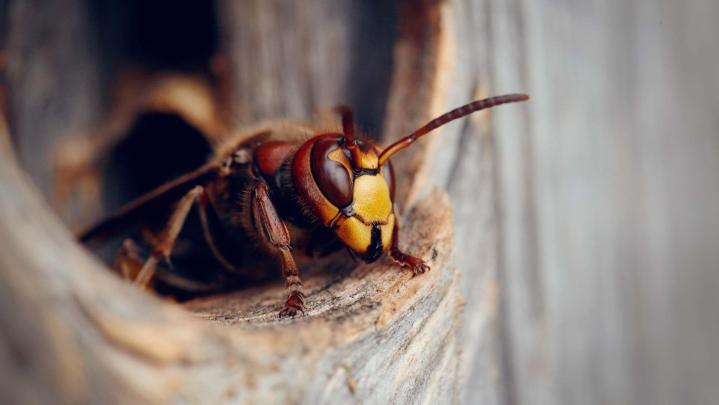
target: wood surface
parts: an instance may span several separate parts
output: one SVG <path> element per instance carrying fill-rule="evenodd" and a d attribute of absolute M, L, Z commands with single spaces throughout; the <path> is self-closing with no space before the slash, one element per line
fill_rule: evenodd
<path fill-rule="evenodd" d="M 528 110 L 505 109 L 496 112 L 498 166 L 500 238 L 508 393 L 510 403 L 709 404 L 719 398 L 719 350 L 714 346 L 719 337 L 716 289 L 719 285 L 719 130 L 717 119 L 719 74 L 718 27 L 719 3 L 712 1 L 677 2 L 636 0 L 600 2 L 566 1 L 490 1 L 487 18 L 491 25 L 493 80 L 497 87 L 521 87 L 534 97 Z"/>
<path fill-rule="evenodd" d="M 432 272 L 415 278 L 385 259 L 373 265 L 355 265 L 347 260 L 323 262 L 306 272 L 308 315 L 300 319 L 278 321 L 277 314 L 286 292 L 280 283 L 188 302 L 181 307 L 135 289 L 102 267 L 75 243 L 10 156 L 3 155 L 0 182 L 8 192 L 0 207 L 0 238 L 5 242 L 1 262 L 5 308 L 19 308 L 3 319 L 3 397 L 8 402 L 204 402 L 295 403 L 460 401 L 461 316 L 462 308 L 459 279 L 452 248 L 452 210 L 445 192 L 435 190 L 403 211 L 402 247 L 430 261 Z M 381 127 L 386 93 L 406 91 L 411 82 L 392 83 L 392 46 L 386 46 L 386 74 L 354 94 L 342 93 L 352 85 L 348 78 L 368 74 L 361 70 L 353 74 L 347 59 L 360 28 L 350 11 L 327 3 L 323 9 L 336 14 L 325 15 L 305 14 L 291 2 L 254 2 L 241 5 L 250 9 L 235 10 L 237 3 L 219 4 L 221 16 L 235 16 L 222 24 L 232 73 L 238 115 L 243 124 L 266 118 L 310 115 L 337 102 L 356 105 L 362 125 Z M 52 182 L 51 165 L 33 154 L 53 155 L 53 146 L 66 137 L 97 137 L 97 127 L 108 121 L 99 111 L 87 124 L 88 132 L 32 122 L 43 110 L 37 100 L 20 97 L 32 89 L 33 74 L 25 63 L 48 57 L 58 66 L 71 63 L 53 54 L 47 55 L 24 35 L 27 28 L 15 27 L 9 38 L 11 55 L 26 52 L 34 57 L 13 59 L 9 74 L 11 107 L 23 110 L 21 114 L 11 113 L 11 127 L 23 166 L 41 166 L 30 171 L 41 188 Z M 262 82 L 248 67 L 264 66 L 255 44 L 263 43 L 282 80 L 305 84 L 295 91 L 288 83 L 285 94 L 266 90 L 265 85 L 278 77 L 268 73 Z M 274 58 L 288 58 L 278 50 L 296 52 L 311 45 L 320 55 L 327 54 L 328 67 L 298 69 L 296 65 L 274 64 Z M 53 26 L 50 14 L 30 14 L 31 5 L 11 4 L 10 11 L 29 26 Z M 321 28 L 315 22 L 337 20 L 335 28 L 348 31 L 340 48 L 311 36 L 332 31 L 333 27 Z M 267 36 L 264 31 L 245 33 L 255 21 L 264 30 L 273 24 L 255 16 L 279 16 L 279 26 L 298 36 Z M 408 35 L 421 35 L 415 52 L 436 50 L 436 36 L 417 26 Z M 103 70 L 96 70 L 96 95 L 86 94 L 82 97 L 106 97 L 111 87 Z M 413 101 L 417 121 L 430 119 L 424 104 L 434 96 L 431 88 L 424 97 Z M 418 68 L 422 77 L 432 78 L 438 62 L 430 53 Z M 60 104 L 65 100 L 64 83 L 52 83 L 46 96 Z M 76 55 L 73 63 L 94 65 L 98 56 L 92 52 Z M 378 106 L 361 101 L 368 88 L 385 89 L 372 95 Z M 429 152 L 420 146 L 404 156 L 408 160 Z M 231 42 L 239 30 L 243 39 L 254 38 L 244 46 Z M 428 3 L 426 12 L 437 16 L 437 5 Z M 313 40 L 292 45 L 294 39 L 306 36 Z M 407 189 L 418 176 L 409 176 L 404 183 Z M 80 52 L 71 45 L 62 43 L 70 53 Z M 83 106 L 67 105 L 68 114 Z M 65 12 L 84 14 L 78 6 Z M 257 103 L 243 103 L 248 93 Z M 256 60 L 258 64 L 242 65 L 246 60 Z M 31 132 L 43 142 L 31 140 Z M 340 21 L 352 22 L 348 29 Z"/>
<path fill-rule="evenodd" d="M 716 118 L 719 93 L 718 6 L 714 1 L 592 1 L 465 0 L 386 2 L 318 1 L 225 1 L 217 2 L 221 46 L 229 60 L 232 126 L 239 128 L 270 117 L 307 118 L 338 102 L 354 107 L 362 127 L 386 143 L 414 129 L 433 116 L 473 99 L 508 92 L 527 92 L 533 99 L 525 105 L 504 106 L 449 125 L 396 157 L 406 248 L 432 259 L 433 272 L 413 279 L 386 263 L 354 268 L 331 261 L 309 271 L 309 315 L 305 320 L 277 322 L 273 317 L 282 300 L 282 286 L 271 285 L 176 306 L 129 287 L 80 249 L 39 196 L 51 194 L 53 145 L 68 137 L 82 137 L 104 123 L 111 103 L 112 69 L 107 69 L 107 36 L 95 35 L 94 14 L 79 1 L 0 2 L 0 21 L 10 21 L 0 39 L 6 48 L 9 124 L 24 175 L 4 147 L 0 162 L 0 398 L 4 402 L 249 402 L 334 403 L 639 404 L 714 403 L 719 395 L 719 318 L 715 296 L 719 285 L 719 130 Z"/>

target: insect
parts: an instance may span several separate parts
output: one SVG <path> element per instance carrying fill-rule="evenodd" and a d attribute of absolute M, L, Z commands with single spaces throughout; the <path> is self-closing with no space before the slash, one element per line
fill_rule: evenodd
<path fill-rule="evenodd" d="M 468 114 L 502 104 L 528 100 L 525 94 L 509 94 L 475 101 L 435 118 L 409 135 L 382 149 L 371 140 L 356 130 L 352 111 L 346 107 L 334 108 L 341 119 L 341 129 L 322 131 L 312 127 L 290 126 L 265 129 L 241 140 L 230 140 L 202 167 L 164 184 L 124 206 L 82 234 L 79 239 L 85 243 L 104 238 L 161 210 L 172 211 L 161 232 L 153 238 L 151 254 L 143 260 L 131 238 L 124 242 L 115 265 L 136 284 L 146 287 L 156 276 L 158 265 L 169 262 L 179 235 L 193 207 L 197 208 L 204 241 L 219 265 L 229 273 L 241 276 L 244 263 L 275 258 L 289 293 L 280 316 L 294 316 L 305 311 L 303 288 L 296 256 L 320 250 L 333 251 L 344 247 L 364 262 L 373 262 L 386 253 L 397 263 L 417 274 L 431 270 L 425 261 L 401 251 L 398 246 L 399 219 L 395 207 L 395 179 L 390 158 L 436 128 Z"/>

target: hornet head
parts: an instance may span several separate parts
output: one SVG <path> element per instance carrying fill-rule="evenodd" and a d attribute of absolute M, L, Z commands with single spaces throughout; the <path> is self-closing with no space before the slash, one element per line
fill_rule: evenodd
<path fill-rule="evenodd" d="M 370 142 L 356 139 L 352 112 L 346 107 L 336 108 L 342 117 L 342 133 L 326 133 L 313 137 L 301 146 L 294 158 L 292 170 L 295 185 L 301 198 L 325 226 L 332 228 L 338 238 L 357 256 L 368 262 L 374 261 L 390 249 L 395 235 L 396 215 L 393 202 L 394 198 L 395 180 L 389 157 L 412 144 L 415 140 L 450 121 L 463 117 L 473 112 L 501 104 L 527 100 L 528 96 L 521 94 L 513 94 L 475 101 L 437 117 L 422 127 L 384 149 L 379 148 Z"/>

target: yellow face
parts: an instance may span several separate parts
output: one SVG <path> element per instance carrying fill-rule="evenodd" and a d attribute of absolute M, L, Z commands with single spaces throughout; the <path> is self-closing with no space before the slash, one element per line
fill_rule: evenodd
<path fill-rule="evenodd" d="M 337 236 L 342 242 L 366 261 L 374 261 L 391 247 L 397 220 L 393 215 L 392 206 L 394 179 L 388 158 L 412 144 L 419 138 L 449 122 L 480 110 L 502 104 L 528 100 L 528 96 L 524 94 L 508 94 L 474 101 L 437 117 L 408 135 L 381 150 L 367 139 L 358 139 L 351 109 L 345 106 L 339 106 L 334 110 L 340 114 L 343 132 L 320 134 L 303 144 L 295 155 L 292 170 L 298 192 L 323 224 L 334 229 Z"/>
<path fill-rule="evenodd" d="M 298 152 L 305 160 L 298 160 L 301 164 L 297 166 L 298 179 L 306 178 L 307 171 L 301 163 L 309 161 L 313 183 L 307 185 L 300 182 L 300 189 L 311 203 L 313 210 L 325 226 L 332 228 L 341 242 L 362 259 L 369 262 L 376 260 L 391 247 L 396 221 L 393 211 L 393 174 L 389 163 L 379 166 L 377 148 L 368 143 L 360 150 L 358 146 L 353 152 L 344 147 L 342 135 L 327 134 L 317 137 L 312 146 Z"/>
<path fill-rule="evenodd" d="M 390 193 L 390 189 L 384 177 L 379 174 L 364 174 L 354 178 L 353 191 L 353 202 L 350 210 L 345 210 L 350 216 L 341 213 L 334 225 L 336 234 L 342 242 L 366 261 L 374 261 L 391 247 L 395 222 Z"/>

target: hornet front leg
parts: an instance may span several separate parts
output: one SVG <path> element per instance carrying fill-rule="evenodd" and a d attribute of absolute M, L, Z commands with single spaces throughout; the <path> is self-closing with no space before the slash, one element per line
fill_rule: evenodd
<path fill-rule="evenodd" d="M 267 185 L 259 180 L 252 189 L 250 196 L 251 200 L 250 207 L 251 221 L 255 231 L 267 251 L 278 259 L 289 294 L 284 307 L 279 313 L 280 317 L 293 317 L 300 312 L 305 313 L 304 298 L 299 270 L 291 252 L 291 243 L 289 231 L 277 213 L 275 208 L 270 199 Z"/>
<path fill-rule="evenodd" d="M 409 268 L 413 273 L 415 275 L 424 273 L 430 270 L 430 266 L 425 261 L 420 258 L 412 256 L 401 251 L 398 246 L 398 237 L 400 225 L 399 224 L 399 218 L 395 211 L 395 225 L 393 231 L 392 244 L 389 253 L 391 258 L 401 266 Z"/>

